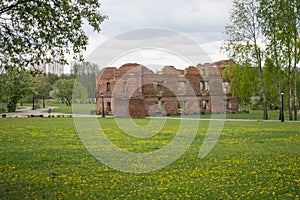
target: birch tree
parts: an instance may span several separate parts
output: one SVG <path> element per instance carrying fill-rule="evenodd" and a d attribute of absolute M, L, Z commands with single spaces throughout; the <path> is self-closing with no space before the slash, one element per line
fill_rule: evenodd
<path fill-rule="evenodd" d="M 262 71 L 262 64 L 264 56 L 263 53 L 262 38 L 258 15 L 259 3 L 255 0 L 233 0 L 233 7 L 230 14 L 230 20 L 229 24 L 225 28 L 225 34 L 227 35 L 227 39 L 223 42 L 222 48 L 228 54 L 230 58 L 234 59 L 239 65 L 256 66 L 258 74 L 262 96 L 263 108 L 263 119 L 268 119 L 267 99 L 265 92 L 264 79 Z"/>

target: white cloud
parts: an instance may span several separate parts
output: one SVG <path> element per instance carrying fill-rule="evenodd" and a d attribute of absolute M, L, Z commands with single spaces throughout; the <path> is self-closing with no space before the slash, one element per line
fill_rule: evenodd
<path fill-rule="evenodd" d="M 223 34 L 224 28 L 228 20 L 229 12 L 233 0 L 188 0 L 184 1 L 180 0 L 154 0 L 150 1 L 142 0 L 129 0 L 125 1 L 121 0 L 101 0 L 102 8 L 102 13 L 108 15 L 109 19 L 103 22 L 102 26 L 102 32 L 99 34 L 91 33 L 91 29 L 87 29 L 90 36 L 90 43 L 87 50 L 86 56 L 90 55 L 97 46 L 123 32 L 129 31 L 133 29 L 148 27 L 158 27 L 170 29 L 182 33 L 193 40 L 200 45 L 208 55 L 209 58 L 207 62 L 217 61 L 222 59 L 226 59 L 226 56 L 220 53 L 220 45 L 224 36 Z M 177 66 L 183 63 L 178 64 L 174 63 L 181 61 L 172 58 L 166 59 L 167 56 L 161 52 L 158 56 L 158 52 L 148 51 L 142 51 L 135 55 L 145 59 L 152 57 L 158 63 L 161 58 L 161 62 L 167 64 L 171 59 L 175 62 L 169 64 Z M 132 39 L 138 41 L 140 39 L 146 39 L 147 35 L 144 34 L 139 38 L 135 35 Z M 129 62 L 134 61 L 133 51 L 131 53 L 131 58 L 127 56 Z M 204 60 L 199 58 L 199 62 L 205 62 Z M 182 45 L 182 43 L 178 40 L 178 44 Z M 142 63 L 150 63 L 147 60 Z M 122 61 L 126 62 L 125 56 Z M 189 48 L 191 54 L 194 54 Z M 126 43 L 122 44 L 126 47 Z M 136 60 L 142 61 L 140 58 Z M 122 48 L 120 45 L 118 48 Z"/>
<path fill-rule="evenodd" d="M 188 0 L 184 1 L 180 0 L 154 0 L 150 1 L 132 0 L 125 1 L 117 0 L 102 0 L 103 12 L 109 16 L 109 19 L 104 23 L 103 27 L 104 33 L 106 28 L 108 32 L 114 31 L 121 32 L 125 30 L 141 27 L 162 27 L 176 30 L 182 32 L 195 32 L 218 31 L 222 30 L 226 22 L 228 14 L 228 11 L 231 5 L 231 0 Z"/>

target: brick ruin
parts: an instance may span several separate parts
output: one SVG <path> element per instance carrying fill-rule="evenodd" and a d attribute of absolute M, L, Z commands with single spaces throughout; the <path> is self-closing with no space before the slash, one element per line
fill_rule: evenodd
<path fill-rule="evenodd" d="M 230 94 L 229 85 L 230 80 L 221 77 L 223 70 L 229 65 L 234 65 L 233 61 L 227 60 L 203 65 L 191 66 L 183 70 L 170 66 L 163 67 L 161 72 L 155 73 L 143 65 L 132 63 L 123 65 L 119 68 L 113 67 L 109 67 L 102 69 L 97 80 L 96 95 L 96 112 L 102 113 L 102 103 L 104 106 L 104 112 L 116 116 L 122 116 L 141 117 L 157 115 L 175 115 L 180 113 L 185 114 L 214 113 L 234 113 L 238 111 L 238 104 L 237 97 Z"/>

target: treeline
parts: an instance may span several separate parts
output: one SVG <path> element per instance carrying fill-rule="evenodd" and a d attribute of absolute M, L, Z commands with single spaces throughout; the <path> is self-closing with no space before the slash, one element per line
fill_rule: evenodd
<path fill-rule="evenodd" d="M 260 95 L 264 113 L 263 119 L 268 119 L 268 108 L 277 108 L 281 103 L 281 95 L 284 95 L 285 103 L 288 109 L 290 120 L 297 120 L 297 108 L 299 104 L 299 77 L 300 39 L 299 33 L 300 25 L 300 0 L 233 0 L 233 7 L 231 11 L 228 25 L 225 28 L 225 33 L 227 37 L 221 48 L 238 64 L 238 68 L 227 75 L 232 76 L 231 88 L 243 101 L 251 96 Z"/>
<path fill-rule="evenodd" d="M 12 69 L 8 69 L 0 75 L 0 95 L 1 109 L 3 110 L 7 109 L 8 112 L 15 112 L 18 103 L 42 100 L 44 108 L 45 104 L 45 99 L 49 99 L 53 98 L 58 99 L 67 106 L 71 106 L 72 102 L 85 103 L 95 103 L 95 86 L 98 67 L 96 65 L 88 62 L 77 62 L 72 65 L 72 69 L 70 74 L 64 74 L 60 75 L 49 73 L 48 74 L 22 69 L 19 71 Z"/>
<path fill-rule="evenodd" d="M 263 110 L 263 105 L 262 94 L 260 86 L 259 78 L 257 75 L 257 67 L 243 65 L 231 66 L 230 65 L 224 70 L 222 75 L 224 79 L 230 80 L 230 87 L 231 93 L 238 96 L 239 106 L 241 110 Z M 283 68 L 278 72 L 275 70 L 276 68 L 271 60 L 267 60 L 262 69 L 262 73 L 264 77 L 264 83 L 266 95 L 268 110 L 281 110 L 281 96 L 283 92 L 284 108 L 288 108 L 289 102 L 286 96 L 288 93 L 288 79 L 287 74 Z M 296 90 L 297 88 L 297 105 L 300 105 L 300 70 L 297 69 L 296 83 L 297 83 Z M 282 83 L 280 94 L 278 94 L 278 89 L 279 83 Z M 276 77 L 279 75 L 276 73 L 280 73 L 280 81 Z M 279 114 L 279 120 L 280 118 L 280 112 Z"/>

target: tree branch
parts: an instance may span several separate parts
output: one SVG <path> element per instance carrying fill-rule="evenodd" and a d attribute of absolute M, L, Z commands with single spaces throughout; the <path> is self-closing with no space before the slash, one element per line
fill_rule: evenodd
<path fill-rule="evenodd" d="M 17 2 L 11 5 L 0 9 L 0 15 L 1 15 L 11 10 L 19 4 L 19 2 Z"/>

